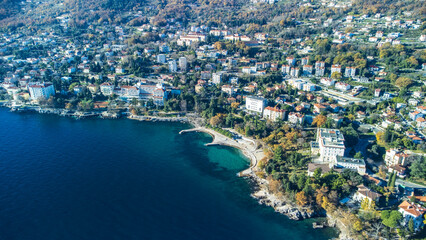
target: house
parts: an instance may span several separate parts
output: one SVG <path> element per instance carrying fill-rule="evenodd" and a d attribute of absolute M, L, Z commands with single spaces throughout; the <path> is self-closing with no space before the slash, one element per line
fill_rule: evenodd
<path fill-rule="evenodd" d="M 223 85 L 221 89 L 224 92 L 231 96 L 235 94 L 237 91 L 239 89 L 231 85 Z"/>
<path fill-rule="evenodd" d="M 246 109 L 253 112 L 262 114 L 267 102 L 266 103 L 266 99 L 259 97 L 251 96 L 247 96 L 246 99 Z"/>
<path fill-rule="evenodd" d="M 375 96 L 376 97 L 380 97 L 381 93 L 381 89 L 375 89 L 374 97 Z"/>
<path fill-rule="evenodd" d="M 321 174 L 323 174 L 329 172 L 331 170 L 329 166 L 329 164 L 321 164 L 313 163 L 309 163 L 307 173 L 308 171 L 308 176 L 313 177 L 314 173 L 316 169 L 321 169 Z"/>
<path fill-rule="evenodd" d="M 114 92 L 114 85 L 110 84 L 112 83 L 102 83 L 100 86 L 100 90 L 103 95 L 108 96 L 112 95 Z"/>
<path fill-rule="evenodd" d="M 411 98 L 411 99 L 408 100 L 409 105 L 413 106 L 417 106 L 419 103 L 420 102 L 416 99 Z"/>
<path fill-rule="evenodd" d="M 321 78 L 320 83 L 328 87 L 334 86 L 335 82 L 333 79 L 329 78 Z"/>
<path fill-rule="evenodd" d="M 361 184 L 362 185 L 356 186 L 358 187 L 358 191 L 354 194 L 353 199 L 356 201 L 361 202 L 365 199 L 367 199 L 371 202 L 375 201 L 381 197 L 382 195 L 371 190 Z"/>
<path fill-rule="evenodd" d="M 388 166 L 392 166 L 397 165 L 406 166 L 411 159 L 412 156 L 407 154 L 404 151 L 394 148 L 387 150 L 385 156 L 385 164 Z"/>
<path fill-rule="evenodd" d="M 296 125 L 303 125 L 305 119 L 305 115 L 300 113 L 292 112 L 290 113 L 289 113 L 288 117 L 288 121 L 293 124 Z"/>
<path fill-rule="evenodd" d="M 411 112 L 409 114 L 409 116 L 414 122 L 417 118 L 424 117 L 424 114 L 420 112 L 416 111 Z"/>
<path fill-rule="evenodd" d="M 407 177 L 406 176 L 406 168 L 398 164 L 398 165 L 389 166 L 388 168 L 388 172 L 390 173 L 394 172 L 396 173 L 398 177 L 403 178 Z"/>
<path fill-rule="evenodd" d="M 316 113 L 320 113 L 325 112 L 327 108 L 323 105 L 321 104 L 316 103 L 315 105 L 314 103 L 314 112 Z"/>
<path fill-rule="evenodd" d="M 418 204 L 414 203 L 411 203 L 407 201 L 403 201 L 398 207 L 399 207 L 399 211 L 403 216 L 403 226 L 407 226 L 410 220 L 413 220 L 414 226 L 414 230 L 417 231 L 424 225 L 423 220 L 423 216 L 426 212 L 426 208 L 422 207 Z"/>
<path fill-rule="evenodd" d="M 275 107 L 266 107 L 263 112 L 263 118 L 270 120 L 274 122 L 281 121 L 279 120 L 284 120 L 285 115 L 286 111 L 281 109 L 279 109 Z"/>
<path fill-rule="evenodd" d="M 335 85 L 335 88 L 342 91 L 348 91 L 351 87 L 352 86 L 346 83 L 341 82 L 337 82 Z"/>

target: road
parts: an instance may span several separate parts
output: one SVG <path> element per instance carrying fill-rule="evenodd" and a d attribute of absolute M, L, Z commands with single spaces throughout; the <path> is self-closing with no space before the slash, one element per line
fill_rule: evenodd
<path fill-rule="evenodd" d="M 426 186 L 410 182 L 402 180 L 403 179 L 397 179 L 396 182 L 397 185 L 403 185 L 407 187 L 416 188 L 421 188 L 426 189 Z"/>

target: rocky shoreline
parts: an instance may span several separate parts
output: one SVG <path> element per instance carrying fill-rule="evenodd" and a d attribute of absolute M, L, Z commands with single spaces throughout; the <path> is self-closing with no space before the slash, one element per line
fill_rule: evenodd
<path fill-rule="evenodd" d="M 311 211 L 310 209 L 305 208 L 301 208 L 289 203 L 288 200 L 283 198 L 284 197 L 279 197 L 269 192 L 267 188 L 267 180 L 261 179 L 253 173 L 252 175 L 246 176 L 253 183 L 255 191 L 250 195 L 254 198 L 257 199 L 260 204 L 272 207 L 275 211 L 288 217 L 293 220 L 298 221 L 311 218 L 320 217 L 326 217 L 324 212 Z"/>

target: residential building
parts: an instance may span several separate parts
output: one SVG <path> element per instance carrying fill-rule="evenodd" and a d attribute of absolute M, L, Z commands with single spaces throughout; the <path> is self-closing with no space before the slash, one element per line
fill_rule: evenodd
<path fill-rule="evenodd" d="M 173 61 L 169 61 L 169 71 L 172 72 L 177 72 L 177 64 L 175 60 L 171 60 Z"/>
<path fill-rule="evenodd" d="M 337 82 L 335 85 L 335 88 L 342 91 L 348 91 L 351 87 L 352 86 L 346 83 L 341 82 Z"/>
<path fill-rule="evenodd" d="M 369 189 L 365 186 L 363 185 L 359 185 L 358 187 L 358 191 L 354 194 L 353 199 L 354 200 L 360 202 L 361 202 L 365 199 L 367 199 L 371 202 L 373 202 L 379 199 L 382 195 L 373 191 Z"/>
<path fill-rule="evenodd" d="M 179 60 L 179 67 L 181 71 L 185 72 L 187 69 L 187 61 L 186 57 L 180 57 Z"/>
<path fill-rule="evenodd" d="M 282 120 L 284 120 L 286 110 L 279 109 L 275 107 L 266 107 L 264 110 L 263 114 L 263 118 L 276 122 Z"/>
<path fill-rule="evenodd" d="M 161 54 L 157 55 L 157 62 L 160 63 L 165 64 L 166 62 L 166 55 L 164 54 Z"/>
<path fill-rule="evenodd" d="M 291 124 L 298 125 L 303 125 L 305 119 L 305 115 L 300 113 L 292 112 L 291 111 L 288 115 L 288 120 Z"/>
<path fill-rule="evenodd" d="M 29 85 L 28 88 L 30 94 L 30 98 L 33 100 L 37 100 L 40 98 L 44 98 L 48 99 L 51 96 L 55 95 L 55 91 L 54 87 L 52 83 L 34 83 L 36 84 Z"/>
<path fill-rule="evenodd" d="M 403 216 L 404 220 L 403 221 L 403 226 L 407 226 L 410 220 L 413 220 L 414 226 L 414 230 L 417 231 L 424 225 L 423 220 L 423 216 L 426 212 L 426 208 L 425 208 L 420 205 L 415 203 L 411 203 L 407 201 L 403 201 L 398 207 L 399 207 L 399 211 Z"/>
<path fill-rule="evenodd" d="M 114 85 L 113 85 L 110 83 L 102 83 L 100 86 L 100 90 L 103 95 L 108 96 L 112 95 L 114 92 Z"/>
<path fill-rule="evenodd" d="M 356 68 L 354 67 L 347 67 L 345 70 L 345 77 L 352 77 L 352 78 L 356 76 Z"/>
<path fill-rule="evenodd" d="M 411 159 L 411 155 L 410 155 L 406 153 L 402 150 L 396 149 L 397 148 L 393 148 L 388 150 L 387 149 L 385 156 L 385 164 L 388 166 L 392 166 L 397 165 L 406 166 Z"/>
<path fill-rule="evenodd" d="M 246 99 L 246 109 L 253 112 L 262 114 L 267 102 L 266 99 L 259 97 L 251 96 L 247 96 Z"/>

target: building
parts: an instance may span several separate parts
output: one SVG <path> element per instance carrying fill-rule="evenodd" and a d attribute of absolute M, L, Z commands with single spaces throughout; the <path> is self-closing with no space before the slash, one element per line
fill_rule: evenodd
<path fill-rule="evenodd" d="M 341 82 L 337 82 L 335 85 L 335 88 L 342 91 L 347 91 L 352 87 L 349 84 Z"/>
<path fill-rule="evenodd" d="M 356 201 L 361 202 L 365 199 L 367 199 L 371 202 L 378 200 L 382 195 L 373 191 L 369 189 L 363 185 L 359 185 L 358 187 L 358 191 L 354 194 L 353 199 Z"/>
<path fill-rule="evenodd" d="M 300 113 L 292 112 L 291 111 L 288 115 L 288 120 L 291 124 L 298 125 L 303 125 L 305 119 L 305 115 Z"/>
<path fill-rule="evenodd" d="M 409 161 L 411 160 L 411 156 L 407 154 L 403 151 L 394 148 L 386 151 L 385 160 L 386 165 L 388 166 L 392 166 L 397 165 L 406 166 Z"/>
<path fill-rule="evenodd" d="M 171 60 L 173 61 L 169 61 L 169 71 L 172 72 L 177 72 L 177 64 L 175 60 Z"/>
<path fill-rule="evenodd" d="M 329 78 L 321 78 L 320 83 L 328 87 L 330 87 L 334 86 L 335 82 L 333 79 Z"/>
<path fill-rule="evenodd" d="M 403 216 L 404 220 L 403 221 L 403 226 L 407 226 L 410 220 L 412 219 L 414 224 L 414 230 L 417 231 L 424 225 L 423 220 L 423 216 L 426 212 L 426 208 L 421 207 L 420 205 L 415 203 L 411 203 L 407 201 L 403 201 L 398 207 L 399 207 L 399 211 Z"/>
<path fill-rule="evenodd" d="M 253 112 L 262 114 L 267 102 L 266 103 L 266 99 L 259 97 L 251 96 L 247 96 L 246 99 L 246 109 Z"/>
<path fill-rule="evenodd" d="M 277 122 L 281 120 L 284 120 L 286 110 L 279 109 L 275 107 L 266 107 L 264 110 L 263 114 L 263 118 L 270 120 L 274 122 Z"/>
<path fill-rule="evenodd" d="M 311 65 L 303 65 L 303 74 L 306 75 L 312 75 L 313 71 L 313 66 Z"/>
<path fill-rule="evenodd" d="M 336 65 L 332 65 L 331 70 L 331 74 L 335 73 L 333 72 L 341 73 L 341 65 L 334 64 Z"/>
<path fill-rule="evenodd" d="M 179 67 L 181 71 L 186 71 L 187 69 L 187 61 L 186 57 L 180 57 L 179 60 Z"/>
<path fill-rule="evenodd" d="M 301 59 L 301 64 L 302 66 L 307 65 L 309 61 L 309 57 L 305 57 Z"/>
<path fill-rule="evenodd" d="M 329 166 L 329 164 L 321 164 L 313 163 L 309 163 L 308 166 L 308 175 L 309 177 L 313 177 L 316 169 L 321 169 L 321 174 L 323 174 L 329 172 L 331 170 Z"/>
<path fill-rule="evenodd" d="M 343 157 L 345 152 L 345 140 L 343 135 L 340 131 L 336 129 L 332 129 L 318 128 L 317 133 L 317 137 L 315 146 L 318 146 L 318 149 L 312 149 L 312 153 L 317 151 L 320 155 L 320 160 L 323 162 L 331 162 L 335 161 L 335 156 Z"/>
<path fill-rule="evenodd" d="M 316 67 L 315 70 L 315 76 L 321 77 L 325 75 L 325 67 Z"/>
<path fill-rule="evenodd" d="M 108 96 L 112 95 L 114 92 L 114 85 L 113 85 L 109 83 L 102 83 L 100 86 L 100 90 L 103 95 Z"/>
<path fill-rule="evenodd" d="M 160 63 L 165 64 L 166 62 L 166 55 L 164 54 L 161 54 L 157 55 L 157 62 Z"/>
<path fill-rule="evenodd" d="M 235 87 L 231 85 L 223 85 L 221 89 L 224 92 L 231 96 L 235 94 L 236 93 L 238 89 Z"/>
<path fill-rule="evenodd" d="M 287 57 L 286 60 L 288 64 L 288 65 L 293 66 L 295 65 L 296 61 L 297 60 L 293 57 Z"/>
<path fill-rule="evenodd" d="M 355 77 L 356 73 L 356 68 L 354 67 L 347 67 L 345 70 L 345 77 L 353 77 L 351 78 Z"/>
<path fill-rule="evenodd" d="M 376 97 L 380 97 L 381 93 L 381 89 L 375 89 L 374 97 L 375 96 Z"/>
<path fill-rule="evenodd" d="M 290 69 L 291 69 L 290 65 L 283 65 L 281 68 L 282 73 L 285 74 L 290 74 Z"/>
<path fill-rule="evenodd" d="M 223 78 L 224 72 L 220 71 L 222 72 L 219 72 L 213 73 L 212 78 L 212 83 L 215 84 L 220 84 L 222 82 Z"/>
<path fill-rule="evenodd" d="M 337 155 L 335 157 L 334 155 L 333 163 L 334 167 L 339 168 L 350 169 L 356 171 L 361 175 L 364 175 L 366 172 L 366 165 L 364 160 L 363 159 L 359 159 L 344 157 Z"/>
<path fill-rule="evenodd" d="M 33 100 L 37 100 L 40 98 L 44 98 L 48 99 L 51 96 L 55 95 L 55 91 L 54 87 L 52 83 L 37 83 L 35 84 L 29 85 L 28 88 L 30 94 L 30 98 Z"/>

